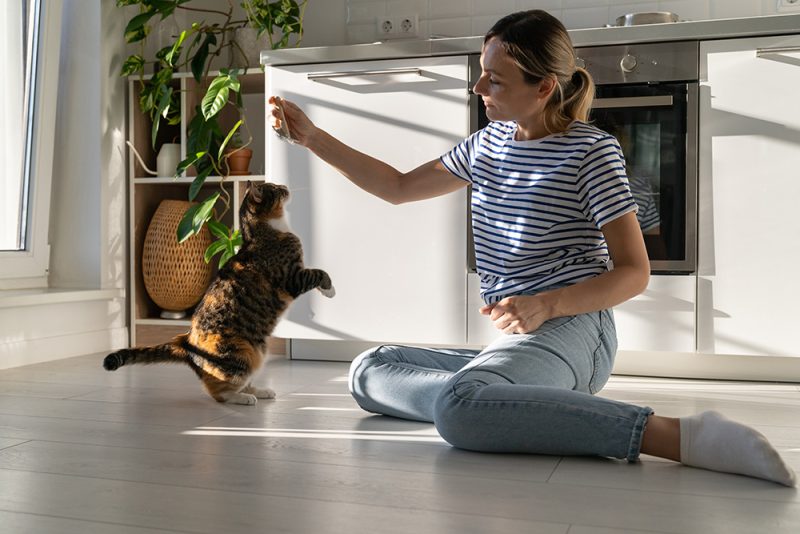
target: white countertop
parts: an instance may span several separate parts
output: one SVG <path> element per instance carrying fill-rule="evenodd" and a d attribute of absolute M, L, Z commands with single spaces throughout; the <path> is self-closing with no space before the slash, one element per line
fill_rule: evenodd
<path fill-rule="evenodd" d="M 625 27 L 612 27 L 581 29 L 568 31 L 575 47 L 690 40 L 710 40 L 800 33 L 800 13 L 756 17 L 679 22 L 668 24 L 656 24 Z M 466 54 L 480 52 L 483 36 L 420 40 L 397 40 L 374 43 L 323 47 L 311 47 L 261 51 L 261 63 L 265 65 L 279 65 L 334 62 Z"/>

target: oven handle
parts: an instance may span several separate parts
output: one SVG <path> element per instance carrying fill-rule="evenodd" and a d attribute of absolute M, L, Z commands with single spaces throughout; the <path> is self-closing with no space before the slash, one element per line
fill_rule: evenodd
<path fill-rule="evenodd" d="M 350 77 L 371 76 L 398 74 L 415 74 L 422 77 L 422 70 L 418 68 L 400 68 L 398 69 L 366 70 L 356 71 L 349 71 L 333 72 L 313 74 L 308 74 L 307 77 L 310 81 L 315 81 L 324 79 Z"/>
<path fill-rule="evenodd" d="M 624 97 L 625 98 L 605 98 L 595 99 L 593 105 L 593 109 L 618 108 L 660 107 L 663 106 L 669 107 L 673 105 L 673 95 L 658 95 L 656 96 Z"/>

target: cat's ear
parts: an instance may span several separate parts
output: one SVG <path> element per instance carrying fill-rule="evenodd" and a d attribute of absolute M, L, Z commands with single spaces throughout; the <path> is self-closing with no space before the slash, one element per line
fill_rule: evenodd
<path fill-rule="evenodd" d="M 252 195 L 253 201 L 257 203 L 261 203 L 263 194 L 262 188 L 254 184 L 249 180 L 247 183 L 248 190 L 247 188 L 248 194 Z"/>

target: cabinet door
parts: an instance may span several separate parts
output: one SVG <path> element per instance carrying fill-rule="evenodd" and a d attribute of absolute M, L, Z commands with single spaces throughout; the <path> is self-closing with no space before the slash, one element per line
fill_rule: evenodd
<path fill-rule="evenodd" d="M 797 340 L 800 294 L 800 278 L 797 265 L 800 261 L 798 202 L 800 198 L 800 108 L 798 101 L 800 82 L 800 36 L 793 36 L 704 42 L 701 46 L 701 80 L 700 145 L 698 331 L 698 348 L 701 352 L 747 355 L 800 356 L 800 345 Z"/>
<path fill-rule="evenodd" d="M 324 269 L 331 275 L 337 294 L 328 300 L 315 290 L 294 301 L 274 334 L 282 337 L 308 339 L 365 340 L 388 342 L 463 344 L 466 338 L 466 189 L 434 199 L 394 206 L 361 190 L 307 150 L 281 141 L 274 134 L 267 137 L 267 179 L 288 185 L 293 196 L 286 210 L 291 229 L 302 238 L 306 266 Z M 267 93 L 281 96 L 300 105 L 314 123 L 352 147 L 405 171 L 439 157 L 468 135 L 467 58 L 463 56 L 349 63 L 270 67 L 266 73 Z"/>

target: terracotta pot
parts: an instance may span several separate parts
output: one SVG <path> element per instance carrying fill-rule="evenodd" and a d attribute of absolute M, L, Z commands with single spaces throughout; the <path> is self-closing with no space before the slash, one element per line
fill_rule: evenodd
<path fill-rule="evenodd" d="M 229 149 L 225 151 L 228 155 L 227 164 L 231 175 L 245 175 L 250 174 L 249 169 L 249 165 L 253 153 L 251 149 L 247 148 L 239 148 L 237 149 Z"/>

